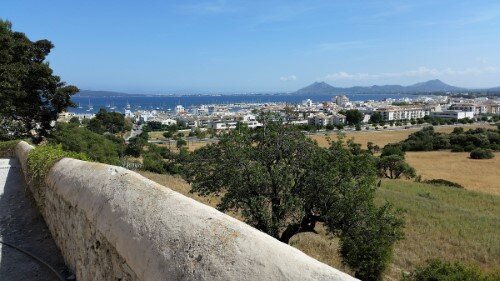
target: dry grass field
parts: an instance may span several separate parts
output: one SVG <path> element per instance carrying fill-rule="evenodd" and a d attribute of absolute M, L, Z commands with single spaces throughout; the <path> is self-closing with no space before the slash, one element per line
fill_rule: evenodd
<path fill-rule="evenodd" d="M 388 180 L 383 182 L 381 187 L 377 192 L 376 200 L 380 203 L 387 201 L 393 203 L 395 207 L 404 209 L 406 224 L 405 230 L 406 238 L 395 246 L 394 259 L 383 280 L 399 280 L 402 271 L 409 271 L 430 258 L 440 258 L 451 261 L 460 261 L 470 264 L 474 264 L 487 271 L 499 269 L 500 259 L 500 236 L 497 231 L 500 227 L 500 196 L 459 189 L 431 185 L 406 181 Z M 316 227 L 319 234 L 303 233 L 292 238 L 291 245 L 311 256 L 323 262 L 346 272 L 350 273 L 349 269 L 343 266 L 337 253 L 338 245 L 338 240 L 328 236 L 321 227 Z M 208 205 L 215 207 L 220 199 L 213 197 L 207 198 L 189 193 L 190 186 L 178 176 L 162 175 L 146 172 L 139 172 L 144 176 L 176 191 Z M 237 218 L 236 214 L 229 214 Z"/>
<path fill-rule="evenodd" d="M 379 146 L 382 147 L 389 143 L 397 142 L 405 140 L 411 133 L 421 130 L 421 128 L 410 128 L 412 129 L 390 130 L 379 130 L 377 131 L 372 129 L 369 131 L 350 132 L 346 133 L 346 138 L 354 138 L 354 142 L 361 144 L 365 149 L 368 142 L 370 141 Z M 482 128 L 494 128 L 493 126 L 486 124 L 473 124 L 471 125 L 443 126 L 436 126 L 435 129 L 438 132 L 444 132 L 448 133 L 452 132 L 454 127 L 464 127 L 466 130 L 469 129 L 481 127 Z M 317 141 L 320 146 L 328 146 L 327 137 L 328 136 L 323 135 L 315 135 L 310 137 Z M 327 135 L 334 140 L 337 138 L 338 133 L 332 133 Z"/>
<path fill-rule="evenodd" d="M 468 189 L 500 195 L 500 152 L 496 152 L 493 159 L 474 160 L 469 158 L 469 153 L 465 152 L 458 153 L 446 151 L 432 151 L 428 152 L 406 152 L 406 160 L 416 169 L 418 174 L 424 179 L 444 179 L 459 183 Z"/>

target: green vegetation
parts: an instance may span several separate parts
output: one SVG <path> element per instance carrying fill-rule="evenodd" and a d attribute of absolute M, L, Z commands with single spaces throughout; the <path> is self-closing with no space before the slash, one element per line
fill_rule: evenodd
<path fill-rule="evenodd" d="M 428 259 L 437 258 L 449 261 L 457 261 L 476 265 L 487 271 L 499 269 L 500 259 L 500 237 L 497 232 L 500 227 L 500 196 L 493 195 L 456 188 L 452 189 L 446 186 L 437 186 L 421 183 L 397 180 L 388 180 L 383 182 L 377 193 L 376 200 L 380 205 L 388 201 L 393 203 L 396 208 L 404 209 L 406 222 L 405 233 L 405 240 L 398 243 L 395 248 L 395 267 L 404 270 L 411 270 Z"/>
<path fill-rule="evenodd" d="M 24 33 L 12 31 L 12 23 L 0 19 L 0 71 L 1 75 L 0 92 L 0 99 L 2 103 L 0 107 L 0 139 L 17 139 L 25 137 L 32 137 L 31 130 L 35 130 L 34 141 L 38 142 L 50 132 L 52 121 L 56 120 L 59 113 L 63 111 L 70 106 L 74 106 L 69 97 L 79 91 L 75 86 L 66 86 L 59 76 L 54 75 L 47 61 L 45 62 L 46 57 L 54 46 L 49 40 L 30 41 Z"/>
<path fill-rule="evenodd" d="M 375 124 L 377 124 L 383 122 L 383 117 L 381 113 L 377 111 L 378 112 L 374 112 L 370 117 L 369 122 Z"/>
<path fill-rule="evenodd" d="M 405 239 L 395 244 L 393 258 L 382 279 L 396 280 L 401 277 L 402 272 L 412 271 L 427 260 L 433 258 L 437 258 L 451 262 L 458 261 L 463 263 L 476 265 L 485 272 L 500 271 L 500 238 L 497 234 L 500 227 L 500 197 L 493 195 L 439 185 L 433 185 L 403 180 L 383 180 L 375 195 L 375 202 L 380 206 L 388 202 L 393 203 L 395 207 L 405 210 Z M 339 239 L 331 236 L 321 224 L 316 227 L 317 234 L 308 232 L 300 233 L 292 237 L 290 244 L 320 261 L 347 272 L 353 274 L 351 270 L 343 265 L 338 255 L 339 245 Z M 220 197 L 213 195 L 201 197 L 188 191 L 192 188 L 177 176 L 153 174 L 147 172 L 142 174 L 147 177 L 210 206 L 216 207 L 220 201 Z M 241 215 L 229 212 L 229 214 L 241 219 Z"/>
<path fill-rule="evenodd" d="M 302 133 L 278 122 L 263 120 L 265 127 L 256 130 L 240 129 L 221 136 L 219 143 L 206 146 L 196 151 L 185 165 L 185 177 L 192 185 L 192 191 L 204 196 L 221 195 L 221 200 L 217 207 L 221 210 L 239 212 L 247 223 L 286 243 L 294 236 L 300 233 L 316 232 L 316 224 L 323 223 L 330 234 L 340 238 L 340 252 L 344 262 L 354 270 L 356 276 L 365 280 L 378 280 L 392 257 L 392 245 L 402 238 L 403 221 L 398 212 L 393 210 L 388 203 L 378 207 L 373 204 L 376 188 L 376 167 L 371 154 L 360 149 L 360 145 L 349 142 L 345 143 L 342 139 L 331 143 L 330 148 L 322 148 Z"/>
<path fill-rule="evenodd" d="M 430 259 L 424 266 L 420 266 L 408 275 L 403 276 L 402 281 L 433 281 L 437 280 L 456 281 L 496 281 L 500 280 L 500 272 L 495 272 L 488 274 L 483 273 L 480 269 L 475 266 L 467 266 L 461 263 L 457 262 L 452 263 L 443 261 L 438 259 Z"/>
<path fill-rule="evenodd" d="M 433 179 L 429 180 L 426 180 L 422 182 L 433 185 L 436 185 L 445 186 L 457 188 L 464 188 L 463 186 L 457 183 L 443 179 Z"/>
<path fill-rule="evenodd" d="M 391 179 L 398 179 L 403 176 L 407 178 L 412 178 L 416 176 L 416 172 L 414 168 L 409 165 L 402 156 L 396 155 L 390 155 L 384 156 L 379 158 L 377 162 L 377 167 L 379 171 L 379 176 Z"/>
<path fill-rule="evenodd" d="M 147 131 L 144 131 L 139 135 L 130 139 L 129 140 L 129 144 L 127 145 L 125 153 L 130 156 L 137 157 L 141 156 L 143 149 L 147 144 L 148 138 L 149 138 L 148 133 Z"/>
<path fill-rule="evenodd" d="M 490 159 L 494 157 L 495 156 L 492 150 L 490 149 L 483 149 L 477 148 L 472 151 L 471 150 L 470 157 L 472 159 Z"/>
<path fill-rule="evenodd" d="M 14 153 L 15 146 L 16 146 L 19 141 L 20 140 L 12 140 L 10 141 L 0 141 L 0 157 L 11 157 Z"/>
<path fill-rule="evenodd" d="M 98 162 L 116 165 L 121 165 L 120 157 L 123 156 L 125 147 L 123 139 L 114 136 L 109 134 L 104 136 L 93 132 L 86 128 L 80 126 L 77 124 L 70 123 L 66 124 L 57 124 L 56 128 L 49 137 L 49 144 L 58 144 L 66 151 L 78 153 L 84 153 L 91 159 Z"/>
<path fill-rule="evenodd" d="M 360 111 L 356 109 L 351 109 L 353 110 L 348 110 L 340 113 L 343 114 L 346 116 L 346 120 L 347 124 L 352 125 L 360 125 L 364 118 L 364 114 Z"/>
<path fill-rule="evenodd" d="M 114 112 L 107 112 L 105 109 L 101 108 L 94 118 L 90 119 L 89 124 L 88 122 L 87 128 L 91 131 L 100 134 L 104 134 L 105 132 L 113 134 L 121 133 L 132 128 L 132 124 L 129 120 L 125 119 L 124 115 L 120 113 Z"/>
<path fill-rule="evenodd" d="M 147 131 L 152 131 L 150 132 L 157 131 L 167 131 L 173 133 L 177 132 L 178 130 L 183 129 L 178 125 L 177 124 L 171 125 L 163 125 L 161 122 L 157 121 L 148 121 L 144 127 L 143 129 Z"/>
<path fill-rule="evenodd" d="M 47 174 L 52 166 L 58 161 L 63 158 L 67 157 L 87 161 L 89 160 L 88 156 L 83 153 L 77 153 L 65 151 L 63 150 L 61 145 L 55 146 L 49 145 L 44 146 L 38 146 L 29 152 L 27 162 L 27 169 L 32 178 L 37 185 L 42 184 Z"/>
<path fill-rule="evenodd" d="M 405 159 L 405 152 L 401 144 L 387 144 L 382 150 L 380 157 L 376 159 L 376 163 L 378 170 L 379 176 L 391 179 L 398 179 L 402 176 L 408 178 L 412 178 L 416 176 L 416 170 L 408 164 Z M 371 152 L 373 150 L 368 147 Z"/>
<path fill-rule="evenodd" d="M 405 151 L 429 151 L 446 149 L 450 149 L 454 152 L 472 151 L 476 150 L 473 157 L 471 152 L 471 158 L 476 159 L 486 159 L 484 158 L 473 158 L 476 157 L 490 157 L 495 155 L 491 152 L 500 150 L 500 130 L 486 129 L 482 128 L 470 129 L 465 132 L 463 128 L 457 127 L 449 134 L 435 132 L 433 126 L 425 127 L 420 131 L 410 134 L 408 138 L 398 144 L 390 144 L 393 145 L 401 145 L 401 149 Z"/>

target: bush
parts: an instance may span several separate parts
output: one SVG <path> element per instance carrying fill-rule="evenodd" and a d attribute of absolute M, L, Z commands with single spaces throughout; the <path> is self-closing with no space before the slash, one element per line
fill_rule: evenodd
<path fill-rule="evenodd" d="M 70 151 L 78 153 L 84 153 L 93 160 L 99 162 L 114 165 L 120 165 L 120 156 L 122 156 L 124 149 L 124 141 L 120 138 L 115 137 L 111 135 L 105 136 L 93 132 L 86 128 L 73 124 L 58 124 L 55 130 L 49 138 L 49 143 L 54 144 L 60 144 L 65 151 Z"/>
<path fill-rule="evenodd" d="M 408 275 L 403 276 L 402 281 L 437 281 L 441 280 L 452 281 L 481 281 L 494 280 L 495 276 L 487 276 L 480 271 L 477 267 L 471 266 L 466 266 L 458 262 L 452 263 L 442 261 L 437 259 L 427 261 L 426 265 L 419 267 Z"/>
<path fill-rule="evenodd" d="M 20 140 L 12 140 L 10 141 L 6 141 L 0 142 L 0 157 L 11 157 L 13 156 L 15 147 L 19 141 Z"/>
<path fill-rule="evenodd" d="M 494 157 L 495 156 L 491 149 L 474 149 L 470 154 L 470 158 L 473 159 L 490 159 Z"/>
<path fill-rule="evenodd" d="M 425 180 L 424 183 L 435 185 L 439 185 L 451 187 L 458 188 L 464 188 L 463 186 L 457 183 L 442 179 L 433 179 L 431 180 Z"/>
<path fill-rule="evenodd" d="M 405 152 L 403 149 L 402 145 L 399 143 L 390 143 L 386 145 L 385 145 L 382 150 L 381 157 L 383 157 L 393 155 L 397 155 L 402 157 L 403 159 L 405 156 Z"/>
<path fill-rule="evenodd" d="M 88 161 L 89 159 L 87 155 L 83 153 L 79 153 L 64 151 L 61 145 L 54 146 L 50 145 L 44 146 L 39 146 L 30 151 L 28 155 L 27 166 L 28 173 L 31 175 L 35 183 L 39 185 L 42 183 L 51 167 L 58 161 L 63 158 L 67 157 L 72 158 Z"/>

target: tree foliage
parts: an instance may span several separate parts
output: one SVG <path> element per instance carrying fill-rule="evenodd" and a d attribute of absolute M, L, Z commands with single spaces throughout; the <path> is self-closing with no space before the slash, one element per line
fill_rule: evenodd
<path fill-rule="evenodd" d="M 352 110 L 348 110 L 345 112 L 346 120 L 347 124 L 352 125 L 357 125 L 361 124 L 364 118 L 364 114 L 360 111 L 356 109 L 350 109 Z"/>
<path fill-rule="evenodd" d="M 456 152 L 467 151 L 471 151 L 477 148 L 486 149 L 490 149 L 495 151 L 500 150 L 500 130 L 486 129 L 482 128 L 470 129 L 466 131 L 462 128 L 455 128 L 452 133 L 448 134 L 435 132 L 433 127 L 424 127 L 422 130 L 411 134 L 408 138 L 401 143 L 403 150 L 408 151 L 428 151 L 444 149 L 450 149 Z"/>
<path fill-rule="evenodd" d="M 370 117 L 369 122 L 375 124 L 379 123 L 383 121 L 383 117 L 381 113 L 382 112 L 374 112 Z"/>
<path fill-rule="evenodd" d="M 108 112 L 103 108 L 101 108 L 94 118 L 90 119 L 90 120 L 87 126 L 89 130 L 99 134 L 102 134 L 106 132 L 113 134 L 124 132 L 126 130 L 130 130 L 131 125 L 128 125 L 123 114 L 116 112 Z"/>
<path fill-rule="evenodd" d="M 492 150 L 486 149 L 481 149 L 477 148 L 479 149 L 474 149 L 470 154 L 470 158 L 473 159 L 490 159 L 494 157 L 495 156 Z"/>
<path fill-rule="evenodd" d="M 84 153 L 91 159 L 95 161 L 115 165 L 120 165 L 120 158 L 123 154 L 124 150 L 124 141 L 121 139 L 111 135 L 105 136 L 95 133 L 85 128 L 72 123 L 66 124 L 62 123 L 57 125 L 55 129 L 49 137 L 49 143 L 54 144 L 60 144 L 65 151 L 69 151 L 77 153 Z"/>
<path fill-rule="evenodd" d="M 299 131 L 275 121 L 262 120 L 263 127 L 256 130 L 241 129 L 233 131 L 221 136 L 219 143 L 209 145 L 197 150 L 185 166 L 185 177 L 192 185 L 192 191 L 202 195 L 209 195 L 213 194 L 223 196 L 218 207 L 221 211 L 238 211 L 250 225 L 286 243 L 297 233 L 306 232 L 316 232 L 315 228 L 318 223 L 324 223 L 331 234 L 339 236 L 344 246 L 341 252 L 346 263 L 351 266 L 362 276 L 370 276 L 369 280 L 375 280 L 384 269 L 391 254 L 393 242 L 402 237 L 402 220 L 388 205 L 381 208 L 376 207 L 373 202 L 376 186 L 376 170 L 372 155 L 351 142 L 345 142 L 341 139 L 332 143 L 328 149 L 322 148 Z M 363 247 L 357 244 L 370 239 L 374 247 Z M 368 268 L 365 264 L 378 265 L 369 273 L 364 273 Z M 367 236 L 363 238 L 359 237 L 362 233 Z"/>
<path fill-rule="evenodd" d="M 377 166 L 379 171 L 379 175 L 390 179 L 398 179 L 403 176 L 407 178 L 412 178 L 416 176 L 416 172 L 414 168 L 409 165 L 402 156 L 394 154 L 392 155 L 384 156 L 379 158 L 377 162 Z"/>
<path fill-rule="evenodd" d="M 66 85 L 59 76 L 53 75 L 53 71 L 45 60 L 54 46 L 49 40 L 30 41 L 24 33 L 13 31 L 11 23 L 0 19 L 0 121 L 0 138 L 4 139 L 11 138 L 17 138 L 30 135 L 30 131 L 34 130 L 36 134 L 36 141 L 48 135 L 52 124 L 57 118 L 58 114 L 70 106 L 75 106 L 69 98 L 79 90 L 74 86 Z"/>

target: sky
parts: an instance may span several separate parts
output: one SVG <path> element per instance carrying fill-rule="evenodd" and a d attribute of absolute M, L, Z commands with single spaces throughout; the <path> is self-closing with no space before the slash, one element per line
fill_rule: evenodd
<path fill-rule="evenodd" d="M 316 81 L 324 81 L 335 86 L 398 84 L 406 85 L 437 78 L 451 85 L 474 88 L 500 86 L 500 0 L 463 1 L 459 0 L 379 1 L 372 0 L 244 1 L 215 0 L 205 1 L 128 1 L 78 1 L 0 0 L 0 18 L 12 21 L 14 30 L 26 33 L 31 40 L 48 39 L 56 45 L 48 59 L 52 68 L 62 79 L 83 89 L 154 93 L 183 92 L 283 92 L 294 91 Z"/>

